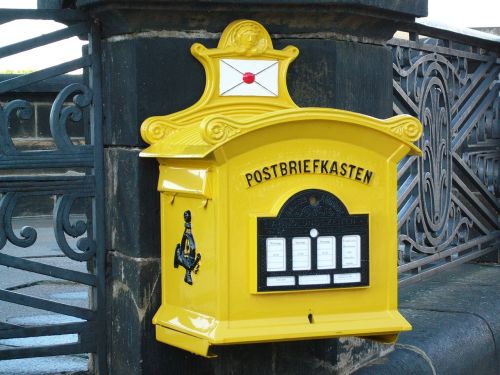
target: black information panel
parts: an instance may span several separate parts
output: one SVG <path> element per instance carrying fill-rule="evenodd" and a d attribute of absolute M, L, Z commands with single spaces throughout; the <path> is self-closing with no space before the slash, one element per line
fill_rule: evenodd
<path fill-rule="evenodd" d="M 257 288 L 258 292 L 314 289 L 341 288 L 369 285 L 369 235 L 368 214 L 350 215 L 344 204 L 334 195 L 326 191 L 314 189 L 302 191 L 292 196 L 284 205 L 276 218 L 257 218 L 258 245 L 257 254 L 258 269 Z"/>

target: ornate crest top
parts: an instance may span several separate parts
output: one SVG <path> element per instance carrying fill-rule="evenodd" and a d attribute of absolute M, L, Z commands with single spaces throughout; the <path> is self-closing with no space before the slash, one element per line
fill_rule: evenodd
<path fill-rule="evenodd" d="M 206 75 L 206 83 L 204 92 L 198 102 L 186 109 L 169 115 L 151 117 L 145 120 L 141 127 L 142 138 L 151 145 L 140 154 L 144 157 L 202 158 L 227 142 L 257 130 L 283 123 L 297 123 L 315 120 L 323 123 L 350 124 L 354 126 L 369 128 L 381 132 L 406 144 L 414 155 L 421 152 L 412 142 L 419 138 L 422 132 L 422 126 L 418 120 L 408 115 L 401 115 L 382 120 L 360 114 L 342 110 L 327 108 L 299 108 L 290 97 L 286 82 L 287 71 L 290 64 L 300 53 L 296 47 L 288 46 L 281 50 L 274 49 L 271 38 L 265 28 L 257 22 L 249 20 L 238 20 L 229 24 L 223 32 L 217 48 L 208 48 L 198 43 L 192 44 L 191 51 L 194 57 L 203 65 Z"/>
<path fill-rule="evenodd" d="M 261 25 L 256 22 L 247 20 L 239 20 L 230 24 L 225 30 L 218 44 L 218 48 L 226 50 L 233 49 L 236 53 L 250 56 L 263 53 L 267 50 L 273 48 L 271 39 L 268 33 Z"/>
<path fill-rule="evenodd" d="M 297 107 L 289 95 L 286 83 L 286 77 L 289 64 L 298 56 L 299 52 L 296 47 L 288 46 L 281 50 L 275 50 L 268 32 L 261 24 L 250 20 L 238 20 L 229 24 L 223 32 L 217 48 L 210 49 L 198 43 L 192 44 L 191 53 L 203 65 L 206 75 L 206 84 L 204 92 L 198 102 L 185 110 L 170 115 L 150 117 L 143 122 L 141 129 L 141 135 L 147 143 L 154 144 L 164 139 L 178 130 L 190 125 L 198 123 L 207 116 L 214 114 L 229 115 L 236 118 L 241 118 L 278 110 Z"/>

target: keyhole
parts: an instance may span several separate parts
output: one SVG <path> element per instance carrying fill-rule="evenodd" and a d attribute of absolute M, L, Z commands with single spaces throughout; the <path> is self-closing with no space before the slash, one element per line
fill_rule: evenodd
<path fill-rule="evenodd" d="M 313 314 L 311 313 L 308 314 L 308 319 L 310 324 L 313 324 L 314 322 Z"/>

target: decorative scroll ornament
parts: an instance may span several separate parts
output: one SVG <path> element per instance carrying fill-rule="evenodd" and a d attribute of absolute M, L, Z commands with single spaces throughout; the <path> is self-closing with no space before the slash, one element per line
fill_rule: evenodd
<path fill-rule="evenodd" d="M 0 105 L 0 154 L 11 155 L 18 153 L 9 133 L 9 129 L 10 119 L 14 111 L 18 119 L 23 120 L 28 120 L 32 118 L 33 114 L 33 108 L 32 104 L 24 100 L 17 99 L 9 102 L 2 108 Z"/>
<path fill-rule="evenodd" d="M 70 150 L 76 147 L 71 141 L 67 133 L 67 124 L 70 119 L 77 122 L 83 119 L 83 109 L 91 104 L 92 100 L 92 92 L 86 85 L 74 83 L 67 86 L 59 93 L 52 106 L 50 114 L 50 128 L 54 141 L 59 149 L 64 150 Z M 64 104 L 73 95 L 73 105 L 68 106 Z"/>
<path fill-rule="evenodd" d="M 2 197 L 0 201 L 0 250 L 7 244 L 7 240 L 17 246 L 25 248 L 34 244 L 37 238 L 37 232 L 33 227 L 25 226 L 21 229 L 20 234 L 22 238 L 16 236 L 13 230 L 12 223 L 12 218 L 18 197 L 22 195 L 22 194 L 15 192 L 7 192 Z"/>
<path fill-rule="evenodd" d="M 56 240 L 61 250 L 70 258 L 77 261 L 86 261 L 92 258 L 95 254 L 97 249 L 95 240 L 88 237 L 80 238 L 76 244 L 78 251 L 71 248 L 65 236 L 65 234 L 69 235 L 74 238 L 81 236 L 87 231 L 87 225 L 84 221 L 80 220 L 73 224 L 70 221 L 70 214 L 71 208 L 75 201 L 80 198 L 85 198 L 86 196 L 82 194 L 75 193 L 61 196 L 58 197 L 54 208 L 54 230 Z"/>
<path fill-rule="evenodd" d="M 153 144 L 167 137 L 177 131 L 180 127 L 162 119 L 160 116 L 148 118 L 141 127 L 141 134 L 144 140 L 149 144 Z"/>
<path fill-rule="evenodd" d="M 408 119 L 404 121 L 400 121 L 395 125 L 394 125 L 389 128 L 391 132 L 404 139 L 410 142 L 414 142 L 421 137 L 421 126 L 417 120 L 413 119 Z"/>
<path fill-rule="evenodd" d="M 184 212 L 184 222 L 185 229 L 180 243 L 176 247 L 174 257 L 174 267 L 178 268 L 179 265 L 186 269 L 184 280 L 187 284 L 191 285 L 193 284 L 191 272 L 197 273 L 199 269 L 199 262 L 201 258 L 201 254 L 196 252 L 196 246 L 191 227 L 191 212 L 188 210 Z"/>
<path fill-rule="evenodd" d="M 218 120 L 208 121 L 206 124 L 202 123 L 202 135 L 204 140 L 210 144 L 214 144 L 228 140 L 240 133 L 241 131 L 236 125 L 230 124 L 226 122 Z"/>

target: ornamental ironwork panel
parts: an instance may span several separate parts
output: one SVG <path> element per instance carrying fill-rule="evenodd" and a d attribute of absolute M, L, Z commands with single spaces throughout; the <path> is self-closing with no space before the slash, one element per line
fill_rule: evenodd
<path fill-rule="evenodd" d="M 89 41 L 79 58 L 30 73 L 10 76 L 0 82 L 0 271 L 5 275 L 0 280 L 0 308 L 5 310 L 0 316 L 0 360 L 7 359 L 62 355 L 81 353 L 94 353 L 96 371 L 100 374 L 106 373 L 105 303 L 105 274 L 103 188 L 103 151 L 101 129 L 102 116 L 101 112 L 99 30 L 99 25 L 78 11 L 22 10 L 11 10 L 2 13 L 1 23 L 19 19 L 48 19 L 70 24 L 63 29 L 0 48 L 0 59 L 73 37 Z M 27 93 L 48 92 L 58 78 L 70 82 L 55 95 L 45 124 L 42 118 L 44 108 L 37 103 L 19 97 Z M 48 293 L 44 287 L 51 283 L 57 285 L 80 285 L 85 304 L 70 303 L 75 293 Z M 18 128 L 26 124 L 35 127 L 44 136 L 30 137 L 16 135 Z M 28 273 L 26 285 L 10 284 L 5 278 L 8 271 L 15 278 Z M 33 216 L 32 212 L 39 213 L 42 202 L 53 202 L 51 216 Z M 77 68 L 84 72 L 78 76 L 66 76 Z M 41 341 L 21 341 L 41 337 L 49 338 Z M 53 244 L 48 244 L 48 238 L 53 238 Z M 75 127 L 82 128 L 75 135 Z"/>
<path fill-rule="evenodd" d="M 500 245 L 499 204 L 500 138 L 500 99 L 499 95 L 500 75 L 499 45 L 490 50 L 470 44 L 459 43 L 451 39 L 433 38 L 411 32 L 408 40 L 394 38 L 388 43 L 392 47 L 393 61 L 393 110 L 395 114 L 410 114 L 419 118 L 423 125 L 424 133 L 418 144 L 423 153 L 423 157 L 408 157 L 400 163 L 398 171 L 399 270 L 401 283 L 411 282 L 451 265 L 471 260 L 498 249 Z"/>

